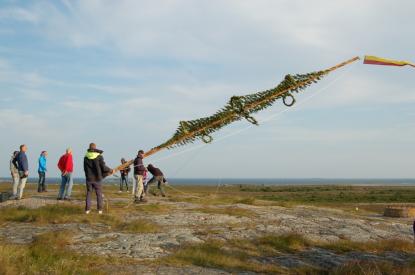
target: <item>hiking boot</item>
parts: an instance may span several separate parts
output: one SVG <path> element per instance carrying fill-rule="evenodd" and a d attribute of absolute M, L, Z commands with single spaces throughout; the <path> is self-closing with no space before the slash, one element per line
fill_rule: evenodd
<path fill-rule="evenodd" d="M 86 210 L 85 213 L 86 214 L 88 215 L 90 212 L 90 210 Z"/>
<path fill-rule="evenodd" d="M 101 211 L 100 209 L 98 212 L 99 215 L 102 215 L 103 213 L 102 209 Z"/>
<path fill-rule="evenodd" d="M 140 197 L 140 202 L 145 202 L 143 203 L 148 202 L 143 196 L 141 199 Z"/>
<path fill-rule="evenodd" d="M 69 201 L 71 201 L 71 198 L 67 197 L 65 197 L 64 200 Z"/>

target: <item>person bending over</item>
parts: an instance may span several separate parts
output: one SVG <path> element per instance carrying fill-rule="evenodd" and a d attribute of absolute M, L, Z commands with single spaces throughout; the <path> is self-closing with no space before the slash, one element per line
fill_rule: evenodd
<path fill-rule="evenodd" d="M 148 190 L 148 186 L 153 185 L 151 184 L 157 183 L 157 188 L 159 189 L 162 196 L 165 197 L 166 195 L 163 188 L 163 185 L 166 184 L 166 179 L 165 181 L 164 175 L 160 169 L 155 167 L 151 164 L 150 163 L 147 167 L 147 170 L 153 175 L 152 179 L 148 182 L 147 187 L 145 191 L 147 194 Z M 155 191 L 154 194 L 156 194 Z"/>

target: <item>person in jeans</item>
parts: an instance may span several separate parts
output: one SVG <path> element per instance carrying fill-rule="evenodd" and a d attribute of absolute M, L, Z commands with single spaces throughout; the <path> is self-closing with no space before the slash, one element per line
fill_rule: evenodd
<path fill-rule="evenodd" d="M 19 182 L 19 175 L 18 168 L 14 162 L 14 160 L 19 152 L 20 151 L 14 151 L 11 157 L 10 164 L 10 171 L 13 183 L 13 198 L 16 198 L 17 196 L 17 189 Z"/>
<path fill-rule="evenodd" d="M 38 160 L 38 172 L 39 176 L 38 187 L 38 192 L 47 192 L 46 185 L 45 185 L 47 166 L 47 151 L 42 151 L 40 156 Z"/>
<path fill-rule="evenodd" d="M 27 156 L 26 154 L 27 150 L 27 146 L 23 144 L 23 145 L 20 146 L 20 150 L 19 152 L 16 156 L 13 161 L 13 163 L 18 169 L 19 178 L 19 182 L 17 186 L 17 192 L 16 199 L 19 200 L 23 198 L 23 194 L 24 190 L 29 174 L 29 169 Z"/>
<path fill-rule="evenodd" d="M 104 159 L 102 155 L 103 151 L 102 150 L 98 150 L 95 143 L 91 143 L 84 158 L 84 169 L 86 180 L 86 189 L 87 187 L 85 213 L 88 214 L 90 213 L 91 205 L 91 198 L 92 192 L 94 189 L 96 194 L 97 200 L 97 209 L 99 214 L 102 214 L 103 207 L 102 184 L 102 180 L 107 176 L 111 175 L 116 171 L 106 166 Z"/>
<path fill-rule="evenodd" d="M 162 196 L 164 197 L 166 196 L 164 191 L 163 186 L 165 183 L 164 175 L 160 169 L 155 167 L 151 164 L 150 163 L 147 167 L 147 170 L 153 175 L 152 179 L 148 182 L 145 192 L 147 195 L 148 190 L 148 186 L 153 185 L 151 184 L 157 183 L 157 187 L 160 191 Z M 155 191 L 154 194 L 156 195 Z"/>
<path fill-rule="evenodd" d="M 61 156 L 58 163 L 58 167 L 61 172 L 61 183 L 57 200 L 70 200 L 73 186 L 73 180 L 72 176 L 73 170 L 73 162 L 72 149 L 68 147 L 65 154 Z"/>
<path fill-rule="evenodd" d="M 134 201 L 137 203 L 142 202 L 146 202 L 146 201 L 144 197 L 144 189 L 143 180 L 146 169 L 143 163 L 143 158 L 144 152 L 143 150 L 139 150 L 137 156 L 134 161 L 133 166 L 134 164 L 134 177 L 135 181 L 134 182 L 133 189 Z"/>
<path fill-rule="evenodd" d="M 128 192 L 128 175 L 131 169 L 129 168 L 131 167 L 127 167 L 121 170 L 120 171 L 121 176 L 120 183 L 120 192 L 123 192 L 124 190 L 124 184 L 125 184 L 127 192 Z M 125 164 L 126 162 L 126 161 L 123 157 L 121 160 L 121 164 Z"/>

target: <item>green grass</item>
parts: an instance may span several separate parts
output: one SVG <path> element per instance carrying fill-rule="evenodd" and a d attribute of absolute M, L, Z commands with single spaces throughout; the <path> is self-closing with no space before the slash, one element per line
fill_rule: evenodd
<path fill-rule="evenodd" d="M 101 215 L 92 214 L 88 215 L 85 215 L 82 207 L 73 205 L 49 205 L 34 209 L 22 207 L 15 208 L 9 207 L 1 209 L 0 222 L 15 222 L 41 224 L 53 224 L 76 223 L 84 223 L 89 224 L 100 223 L 108 225 L 115 230 L 130 233 L 151 233 L 160 232 L 161 228 L 157 224 L 145 219 L 136 220 L 128 222 L 123 221 L 122 216 L 118 216 L 116 212 L 112 215 L 107 214 Z"/>
<path fill-rule="evenodd" d="M 282 202 L 291 202 L 312 204 L 331 203 L 415 203 L 415 187 L 405 187 L 359 186 L 275 186 L 271 187 L 271 186 L 262 187 L 256 186 L 242 186 L 239 191 L 254 194 L 253 196 L 259 199 Z"/>
<path fill-rule="evenodd" d="M 411 253 L 415 253 L 415 245 L 409 242 L 401 240 L 382 240 L 362 243 L 360 242 L 345 241 L 343 240 L 334 243 L 322 244 L 318 244 L 322 248 L 332 250 L 338 253 L 342 253 L 354 251 L 359 251 L 373 253 L 380 253 L 388 251 L 397 251 Z"/>
<path fill-rule="evenodd" d="M 82 208 L 77 206 L 63 205 L 48 205 L 50 206 L 45 206 L 35 209 L 31 209 L 24 207 L 19 207 L 15 208 L 11 207 L 1 209 L 0 222 L 28 222 L 41 224 L 52 223 L 64 223 L 73 221 L 75 219 L 79 219 L 79 216 L 85 214 Z"/>
<path fill-rule="evenodd" d="M 0 244 L 0 274 L 6 274 L 10 275 L 19 274 L 105 274 L 102 271 L 102 265 L 107 264 L 116 264 L 120 260 L 114 258 L 81 255 L 68 249 L 67 246 L 70 242 L 71 232 L 63 231 L 52 232 L 41 235 L 37 237 L 31 245 L 24 245 Z"/>
<path fill-rule="evenodd" d="M 411 263 L 404 265 L 393 265 L 392 263 L 384 262 L 359 261 L 358 261 L 352 261 L 336 268 L 330 271 L 330 274 L 337 275 L 387 275 L 385 274 L 392 275 L 411 275 L 415 274 L 415 266 Z"/>
<path fill-rule="evenodd" d="M 250 260 L 249 255 L 243 251 L 232 249 L 234 250 L 225 249 L 223 242 L 215 241 L 210 241 L 202 244 L 183 246 L 171 256 L 161 261 L 175 265 L 194 265 L 211 268 L 218 268 L 229 271 L 248 271 L 273 274 L 282 273 L 282 269 L 274 265 L 263 264 Z"/>
<path fill-rule="evenodd" d="M 129 222 L 125 222 L 119 223 L 115 225 L 116 230 L 128 233 L 156 233 L 161 231 L 161 227 L 158 225 L 148 220 L 140 219 L 141 220 L 136 220 Z"/>
<path fill-rule="evenodd" d="M 249 240 L 250 239 L 234 239 L 225 241 L 209 240 L 202 244 L 185 245 L 176 250 L 172 255 L 163 260 L 161 260 L 173 265 L 193 265 L 223 269 L 231 272 L 246 271 L 265 273 L 317 274 L 401 274 L 399 273 L 390 273 L 390 271 L 400 271 L 404 274 L 414 274 L 415 268 L 415 262 L 400 266 L 381 262 L 368 264 L 364 262 L 359 262 L 361 265 L 358 270 L 356 266 L 347 264 L 334 270 L 323 270 L 318 267 L 304 267 L 286 270 L 280 266 L 263 264 L 255 260 L 256 259 L 276 256 L 289 253 L 295 254 L 313 247 L 318 247 L 330 250 L 340 254 L 352 251 L 359 251 L 377 254 L 389 251 L 410 253 L 414 253 L 415 249 L 413 243 L 396 240 L 362 243 L 343 241 L 328 244 L 308 241 L 300 235 L 294 234 L 286 234 L 284 235 L 268 235 Z"/>

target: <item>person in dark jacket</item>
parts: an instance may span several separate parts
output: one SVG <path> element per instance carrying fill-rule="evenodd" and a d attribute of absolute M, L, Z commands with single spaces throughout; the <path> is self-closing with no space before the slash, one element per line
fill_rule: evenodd
<path fill-rule="evenodd" d="M 135 202 L 137 203 L 146 201 L 144 197 L 144 190 L 143 179 L 145 172 L 146 169 L 143 163 L 143 158 L 144 152 L 143 150 L 139 150 L 137 156 L 134 161 L 133 166 L 134 164 L 134 179 L 135 179 L 133 187 L 133 191 Z"/>
<path fill-rule="evenodd" d="M 151 184 L 157 183 L 157 186 L 160 191 L 162 196 L 164 197 L 166 196 L 164 191 L 163 186 L 164 185 L 166 181 L 164 177 L 164 175 L 160 169 L 155 167 L 151 164 L 150 164 L 147 166 L 147 170 L 153 175 L 152 179 L 148 182 L 145 192 L 147 195 L 148 190 L 148 186 L 153 185 Z M 154 194 L 156 194 L 155 191 Z"/>
<path fill-rule="evenodd" d="M 92 190 L 94 189 L 96 194 L 97 200 L 97 205 L 98 213 L 102 214 L 103 207 L 102 186 L 102 181 L 105 177 L 113 174 L 114 170 L 106 166 L 104 159 L 102 155 L 103 151 L 97 149 L 95 144 L 91 143 L 84 158 L 84 168 L 86 180 L 87 193 L 86 196 L 86 205 L 85 210 L 88 215 L 90 212 L 91 204 L 91 200 Z"/>
<path fill-rule="evenodd" d="M 23 192 L 26 184 L 29 173 L 29 169 L 27 155 L 26 157 L 27 146 L 23 144 L 23 145 L 20 146 L 20 150 L 18 154 L 16 156 L 13 161 L 13 164 L 18 168 L 19 180 L 19 181 L 16 199 L 20 200 L 23 196 Z"/>
<path fill-rule="evenodd" d="M 127 192 L 128 192 L 128 175 L 131 169 L 129 168 L 131 167 L 127 167 L 121 170 L 120 171 L 121 178 L 120 181 L 120 191 L 118 192 L 123 192 L 124 190 L 124 184 L 125 184 Z M 126 162 L 126 161 L 123 157 L 121 160 L 121 164 L 125 164 Z"/>

